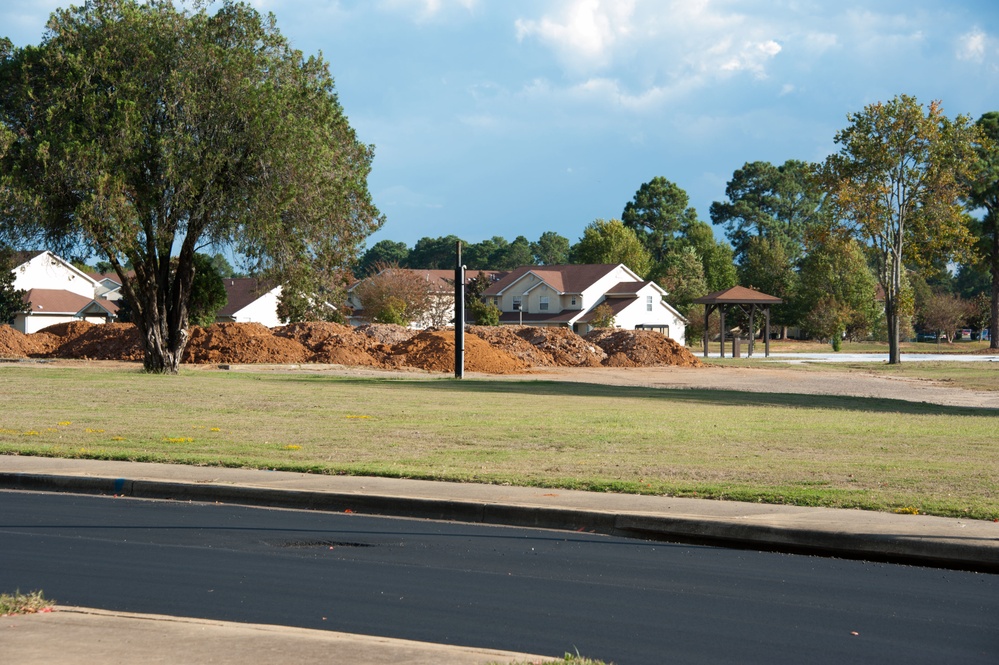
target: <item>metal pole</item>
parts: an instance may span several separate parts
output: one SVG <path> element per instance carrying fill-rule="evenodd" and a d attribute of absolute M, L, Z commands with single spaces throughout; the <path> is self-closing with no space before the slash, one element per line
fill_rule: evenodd
<path fill-rule="evenodd" d="M 464 299 L 465 267 L 462 263 L 461 252 L 461 243 L 459 240 L 456 244 L 455 287 L 454 303 L 455 321 L 455 379 L 462 379 L 464 375 L 464 330 L 465 316 Z"/>

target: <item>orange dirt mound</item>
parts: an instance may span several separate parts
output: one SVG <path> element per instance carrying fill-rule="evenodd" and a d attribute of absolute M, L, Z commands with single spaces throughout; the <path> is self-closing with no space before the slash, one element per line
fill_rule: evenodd
<path fill-rule="evenodd" d="M 349 326 L 325 322 L 306 322 L 290 324 L 273 330 L 275 336 L 296 340 L 310 352 L 308 362 L 337 364 L 352 366 L 381 366 L 385 356 L 389 354 L 390 350 L 373 338 L 358 333 Z"/>
<path fill-rule="evenodd" d="M 136 326 L 130 323 L 108 323 L 110 324 L 93 325 L 80 335 L 71 338 L 67 337 L 51 354 L 56 357 L 67 358 L 105 360 L 143 361 L 144 353 L 142 341 Z"/>
<path fill-rule="evenodd" d="M 395 324 L 366 324 L 355 329 L 356 332 L 362 334 L 375 340 L 386 346 L 393 346 L 409 340 L 416 335 L 419 331 Z"/>
<path fill-rule="evenodd" d="M 559 366 L 599 366 L 606 357 L 605 352 L 599 347 L 577 335 L 568 328 L 545 328 L 523 327 L 518 330 L 518 335 L 552 357 L 555 364 Z"/>
<path fill-rule="evenodd" d="M 73 321 L 69 322 L 56 324 L 47 327 L 39 331 L 39 333 L 46 333 L 61 338 L 63 342 L 69 339 L 75 338 L 81 335 L 94 326 L 95 324 L 85 321 Z"/>
<path fill-rule="evenodd" d="M 8 325 L 0 325 L 0 357 L 5 358 L 25 358 L 31 355 L 45 353 L 34 335 L 26 335 L 16 330 L 12 327 Z"/>
<path fill-rule="evenodd" d="M 309 355 L 308 350 L 300 343 L 292 339 L 275 336 L 267 327 L 257 323 L 217 323 L 207 328 L 192 328 L 190 340 L 184 355 L 184 362 L 205 364 L 216 363 L 248 364 L 263 363 L 298 363 L 305 362 Z"/>
<path fill-rule="evenodd" d="M 603 364 L 615 367 L 637 367 L 670 366 L 698 367 L 703 364 L 685 347 L 658 332 L 647 330 L 596 329 L 585 335 L 585 339 L 599 346 L 608 355 Z"/>
<path fill-rule="evenodd" d="M 445 372 L 453 372 L 455 368 L 455 348 L 454 331 L 423 331 L 407 341 L 395 346 L 393 350 L 398 363 L 430 371 Z M 520 371 L 530 366 L 515 356 L 491 346 L 485 341 L 473 334 L 465 334 L 464 368 L 468 371 L 499 374 Z"/>
<path fill-rule="evenodd" d="M 530 366 L 547 367 L 556 365 L 555 361 L 551 355 L 522 337 L 518 334 L 521 329 L 510 326 L 467 326 L 466 331 L 483 339 L 493 347 L 506 352 L 522 360 Z"/>

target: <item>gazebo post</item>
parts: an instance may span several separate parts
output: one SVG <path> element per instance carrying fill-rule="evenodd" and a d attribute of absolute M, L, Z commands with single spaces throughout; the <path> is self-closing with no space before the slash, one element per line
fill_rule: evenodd
<path fill-rule="evenodd" d="M 723 306 L 719 306 L 720 318 L 720 357 L 723 358 L 725 357 L 725 309 Z"/>
<path fill-rule="evenodd" d="M 769 358 L 770 348 L 770 306 L 768 305 L 765 309 L 765 317 L 766 321 L 765 328 L 765 357 Z"/>
<path fill-rule="evenodd" d="M 703 336 L 704 357 L 707 358 L 709 353 L 708 324 L 710 313 L 712 309 L 712 305 L 706 305 L 705 308 L 704 331 Z"/>
<path fill-rule="evenodd" d="M 755 334 L 755 326 L 754 322 L 756 309 L 756 304 L 750 305 L 749 322 L 748 349 L 748 357 L 752 357 L 753 353 Z"/>

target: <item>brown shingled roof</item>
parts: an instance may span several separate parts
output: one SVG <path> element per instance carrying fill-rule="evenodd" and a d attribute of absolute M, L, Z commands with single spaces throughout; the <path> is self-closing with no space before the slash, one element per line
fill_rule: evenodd
<path fill-rule="evenodd" d="M 31 306 L 31 313 L 36 314 L 76 314 L 88 306 L 94 299 L 68 291 L 51 289 L 29 289 L 25 297 Z"/>
<path fill-rule="evenodd" d="M 226 305 L 218 311 L 217 316 L 231 316 L 259 298 L 270 290 L 266 288 L 255 278 L 224 278 L 223 281 L 228 300 Z"/>
<path fill-rule="evenodd" d="M 515 269 L 485 290 L 484 296 L 496 296 L 529 272 L 533 272 L 546 283 L 560 293 L 581 293 L 587 288 L 612 270 L 616 269 L 618 264 L 570 264 L 566 265 L 524 266 Z"/>
<path fill-rule="evenodd" d="M 783 299 L 770 295 L 742 286 L 734 286 L 727 289 L 715 292 L 694 300 L 693 303 L 704 304 L 783 304 Z"/>

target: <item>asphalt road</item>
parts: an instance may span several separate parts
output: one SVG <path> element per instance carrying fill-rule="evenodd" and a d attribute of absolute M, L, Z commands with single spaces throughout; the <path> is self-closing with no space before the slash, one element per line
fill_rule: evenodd
<path fill-rule="evenodd" d="M 0 492 L 0 591 L 42 589 L 59 603 L 117 610 L 286 625 L 557 655 L 570 651 L 624 665 L 643 663 L 999 663 L 999 576 L 806 557 L 664 544 L 585 534 L 229 506 L 37 493 Z"/>

